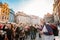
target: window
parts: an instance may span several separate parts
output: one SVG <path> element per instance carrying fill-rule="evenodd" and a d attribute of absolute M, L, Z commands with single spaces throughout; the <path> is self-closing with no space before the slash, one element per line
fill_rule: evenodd
<path fill-rule="evenodd" d="M 4 19 L 4 16 L 2 16 L 2 19 Z"/>
<path fill-rule="evenodd" d="M 7 17 L 7 19 L 8 19 L 8 18 Z"/>

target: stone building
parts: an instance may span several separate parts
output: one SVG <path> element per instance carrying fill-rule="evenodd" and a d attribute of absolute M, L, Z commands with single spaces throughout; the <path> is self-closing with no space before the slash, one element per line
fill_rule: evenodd
<path fill-rule="evenodd" d="M 9 18 L 9 14 L 10 12 L 8 4 L 6 3 L 2 4 L 4 3 L 0 2 L 0 22 L 3 22 L 1 21 L 6 22 L 7 22 Z"/>
<path fill-rule="evenodd" d="M 46 15 L 45 13 L 44 19 L 45 21 L 50 23 L 54 23 L 54 16 L 52 14 L 48 13 Z"/>
<path fill-rule="evenodd" d="M 60 23 L 60 0 L 54 0 L 53 9 L 54 21 L 56 23 Z"/>
<path fill-rule="evenodd" d="M 31 24 L 40 24 L 40 17 L 33 15 L 29 16 L 31 17 Z"/>

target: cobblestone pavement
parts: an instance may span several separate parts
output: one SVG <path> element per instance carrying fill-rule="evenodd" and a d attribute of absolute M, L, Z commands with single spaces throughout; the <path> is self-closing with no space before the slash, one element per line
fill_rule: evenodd
<path fill-rule="evenodd" d="M 39 38 L 38 32 L 35 40 L 41 40 L 41 38 Z M 57 39 L 58 40 L 60 40 L 60 33 Z M 31 40 L 30 37 L 30 36 L 25 40 Z"/>
<path fill-rule="evenodd" d="M 41 40 L 41 37 L 40 39 L 38 34 L 37 32 L 36 39 L 34 40 Z M 60 26 L 59 28 L 59 35 L 57 39 L 58 40 L 60 40 Z M 30 36 L 25 40 L 31 40 L 30 37 Z"/>

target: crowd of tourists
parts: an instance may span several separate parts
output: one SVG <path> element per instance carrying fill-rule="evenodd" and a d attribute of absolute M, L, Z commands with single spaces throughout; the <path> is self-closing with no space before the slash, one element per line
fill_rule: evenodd
<path fill-rule="evenodd" d="M 5 23 L 0 23 L 0 40 L 28 40 L 28 36 L 30 39 L 31 40 L 37 40 L 36 37 L 38 36 L 36 34 L 38 33 L 39 36 L 37 37 L 42 38 L 38 40 L 55 40 L 56 40 L 56 36 L 57 37 L 59 32 L 57 27 L 56 24 L 48 23 L 47 23 L 43 20 L 41 20 L 41 24 L 37 25 L 39 24 L 35 24 L 25 25 L 23 23 L 17 24 L 7 23 L 3 24 Z"/>

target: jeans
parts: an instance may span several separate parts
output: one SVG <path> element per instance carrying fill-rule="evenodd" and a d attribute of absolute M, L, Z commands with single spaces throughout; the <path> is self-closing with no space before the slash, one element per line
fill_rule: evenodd
<path fill-rule="evenodd" d="M 35 33 L 31 33 L 30 36 L 32 40 L 36 38 L 36 34 Z"/>

